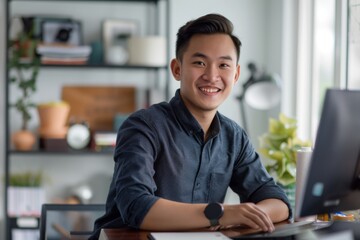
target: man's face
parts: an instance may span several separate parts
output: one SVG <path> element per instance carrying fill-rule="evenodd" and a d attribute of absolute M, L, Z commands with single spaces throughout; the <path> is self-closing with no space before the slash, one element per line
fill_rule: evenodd
<path fill-rule="evenodd" d="M 183 55 L 182 63 L 177 60 L 173 60 L 172 65 L 173 74 L 176 79 L 180 81 L 180 92 L 183 100 L 190 111 L 194 114 L 200 114 L 209 111 L 216 111 L 219 106 L 230 94 L 234 85 L 238 79 L 240 71 L 240 67 L 237 63 L 236 49 L 230 37 L 225 34 L 213 34 L 209 35 L 199 34 L 192 37 L 186 50 Z"/>

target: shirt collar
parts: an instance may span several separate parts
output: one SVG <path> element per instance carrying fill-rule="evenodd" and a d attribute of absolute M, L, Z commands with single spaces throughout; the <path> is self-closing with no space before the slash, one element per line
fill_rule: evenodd
<path fill-rule="evenodd" d="M 195 133 L 195 134 L 199 133 L 203 134 L 203 131 L 200 125 L 187 108 L 181 98 L 180 91 L 180 89 L 177 89 L 175 96 L 171 99 L 170 104 L 173 110 L 175 115 L 179 121 L 182 126 L 191 134 Z M 220 126 L 219 113 L 217 112 L 211 125 L 209 131 L 211 131 L 210 136 L 211 137 L 212 137 L 218 134 L 220 130 Z"/>

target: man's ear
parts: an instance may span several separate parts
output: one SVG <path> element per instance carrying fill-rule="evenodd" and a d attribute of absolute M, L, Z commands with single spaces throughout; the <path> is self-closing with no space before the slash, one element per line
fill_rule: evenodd
<path fill-rule="evenodd" d="M 172 58 L 170 65 L 173 77 L 177 80 L 181 80 L 181 64 L 178 59 L 174 58 L 173 60 Z"/>

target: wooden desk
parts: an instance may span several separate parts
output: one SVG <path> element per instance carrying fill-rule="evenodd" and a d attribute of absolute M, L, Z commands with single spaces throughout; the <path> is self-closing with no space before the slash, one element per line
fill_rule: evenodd
<path fill-rule="evenodd" d="M 137 230 L 127 228 L 123 229 L 102 229 L 100 235 L 99 240 L 149 240 L 148 235 L 151 231 Z M 220 231 L 227 236 L 230 237 L 234 236 L 238 236 L 242 234 L 244 234 L 255 233 L 259 231 L 257 230 L 247 228 L 240 227 L 236 228 L 233 228 Z M 202 229 L 199 231 L 207 231 L 206 229 Z"/>
<path fill-rule="evenodd" d="M 123 228 L 119 229 L 102 229 L 100 235 L 99 240 L 145 240 L 149 240 L 148 237 L 149 231 L 136 230 L 130 229 L 126 229 L 128 228 L 122 229 Z"/>
<path fill-rule="evenodd" d="M 312 232 L 308 232 L 303 235 L 301 234 L 300 239 L 319 239 L 318 236 L 321 236 L 321 239 L 326 239 L 334 234 L 340 237 L 339 239 L 347 239 L 349 232 L 353 234 L 354 238 L 350 239 L 360 239 L 360 227 L 359 222 L 351 222 L 335 221 L 330 227 L 316 230 L 317 233 L 316 237 Z M 130 229 L 102 229 L 99 240 L 149 240 L 148 235 L 151 231 L 146 231 Z M 221 231 L 222 233 L 231 238 L 243 234 L 255 233 L 259 230 L 257 230 L 241 227 L 233 228 Z M 275 225 L 287 224 L 283 222 Z M 200 231 L 206 231 L 206 229 L 200 229 Z M 343 238 L 338 234 L 344 234 Z"/>

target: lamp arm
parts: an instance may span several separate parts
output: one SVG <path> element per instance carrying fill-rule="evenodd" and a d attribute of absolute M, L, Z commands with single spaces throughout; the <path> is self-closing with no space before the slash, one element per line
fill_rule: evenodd
<path fill-rule="evenodd" d="M 242 126 L 246 133 L 247 131 L 247 123 L 245 113 L 245 106 L 243 101 L 244 97 L 244 92 L 239 96 L 236 98 L 238 99 L 240 103 L 241 117 L 242 122 Z"/>

